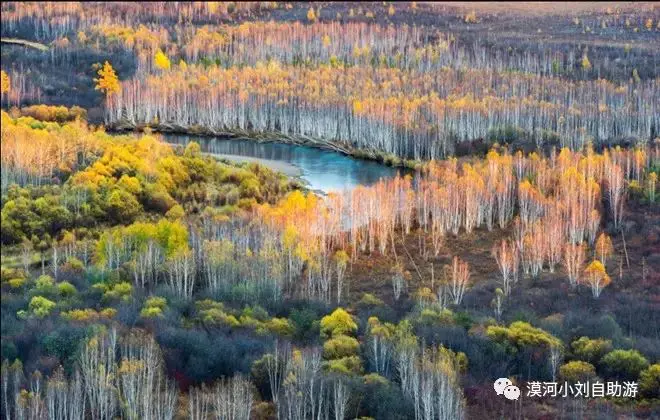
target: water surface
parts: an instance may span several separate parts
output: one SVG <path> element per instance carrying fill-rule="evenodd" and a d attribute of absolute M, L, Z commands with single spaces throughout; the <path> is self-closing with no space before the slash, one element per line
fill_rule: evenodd
<path fill-rule="evenodd" d="M 383 177 L 394 177 L 400 170 L 372 161 L 357 159 L 336 152 L 303 146 L 278 143 L 262 143 L 250 140 L 241 140 L 210 137 L 200 137 L 185 135 L 163 134 L 164 140 L 169 143 L 185 145 L 192 141 L 196 141 L 204 152 L 212 154 L 235 161 L 256 161 L 291 176 L 297 176 L 307 182 L 310 189 L 327 192 L 353 188 L 359 185 L 370 185 L 375 183 Z"/>

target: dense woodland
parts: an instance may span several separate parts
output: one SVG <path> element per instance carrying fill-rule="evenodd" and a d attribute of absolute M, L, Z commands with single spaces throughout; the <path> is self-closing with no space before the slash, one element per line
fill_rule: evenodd
<path fill-rule="evenodd" d="M 584 6 L 572 10 L 521 11 L 422 3 L 77 3 L 2 3 L 2 37 L 37 42 L 38 46 L 2 43 L 1 358 L 2 416 L 7 419 L 303 419 L 638 418 L 660 416 L 660 215 L 657 183 L 660 172 L 657 5 Z M 309 191 L 303 183 L 255 163 L 234 163 L 207 155 L 195 141 L 184 147 L 164 143 L 159 130 L 313 145 L 413 169 L 370 185 L 324 194 Z M 527 398 L 527 381 L 598 381 L 638 382 L 636 398 Z M 493 394 L 493 380 L 509 376 L 524 392 L 521 401 L 512 402 Z M 526 19 L 526 26 L 511 21 L 510 14 Z"/>

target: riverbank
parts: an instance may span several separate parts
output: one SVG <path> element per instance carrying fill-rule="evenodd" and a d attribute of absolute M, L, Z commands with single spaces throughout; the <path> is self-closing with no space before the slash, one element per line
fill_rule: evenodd
<path fill-rule="evenodd" d="M 422 161 L 402 159 L 394 155 L 374 150 L 359 149 L 339 142 L 300 135 L 289 135 L 279 132 L 261 132 L 246 130 L 215 130 L 201 126 L 193 126 L 187 127 L 164 123 L 156 124 L 135 124 L 124 121 L 116 124 L 106 124 L 107 131 L 126 132 L 143 132 L 149 130 L 156 133 L 173 134 L 206 137 L 214 137 L 238 140 L 248 140 L 263 143 L 280 143 L 310 147 L 340 153 L 358 159 L 373 161 L 395 168 L 419 169 L 422 165 Z"/>
<path fill-rule="evenodd" d="M 0 38 L 0 43 L 15 45 L 31 48 L 42 51 L 46 51 L 49 49 L 47 45 L 41 43 L 15 38 Z"/>
<path fill-rule="evenodd" d="M 279 161 L 254 157 L 229 154 L 207 153 L 205 155 L 211 156 L 221 160 L 225 160 L 238 163 L 256 163 L 268 168 L 282 173 L 293 178 L 300 178 L 303 173 L 301 169 L 294 165 Z"/>
<path fill-rule="evenodd" d="M 204 155 L 213 157 L 222 161 L 226 161 L 237 164 L 248 163 L 256 163 L 272 170 L 279 172 L 296 181 L 301 189 L 305 191 L 310 191 L 322 195 L 326 195 L 326 192 L 322 190 L 310 188 L 309 182 L 304 179 L 304 174 L 301 168 L 291 164 L 284 162 L 270 159 L 266 159 L 254 157 L 228 154 L 203 152 Z M 167 143 L 174 146 L 177 144 Z"/>

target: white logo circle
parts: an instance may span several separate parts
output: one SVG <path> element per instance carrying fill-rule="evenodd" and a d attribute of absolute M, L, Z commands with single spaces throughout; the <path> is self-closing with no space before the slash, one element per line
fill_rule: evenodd
<path fill-rule="evenodd" d="M 520 397 L 521 393 L 520 389 L 516 386 L 514 385 L 510 385 L 505 388 L 503 393 L 506 398 L 510 400 L 516 400 Z"/>
<path fill-rule="evenodd" d="M 494 383 L 494 388 L 497 394 L 498 395 L 502 395 L 506 387 L 512 385 L 512 382 L 507 378 L 498 378 Z"/>

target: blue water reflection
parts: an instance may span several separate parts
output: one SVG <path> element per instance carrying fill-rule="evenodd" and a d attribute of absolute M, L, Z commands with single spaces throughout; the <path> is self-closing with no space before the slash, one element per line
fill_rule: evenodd
<path fill-rule="evenodd" d="M 383 177 L 394 177 L 400 170 L 376 162 L 356 159 L 334 152 L 309 147 L 277 143 L 261 143 L 255 141 L 167 134 L 162 137 L 168 142 L 184 145 L 193 140 L 199 143 L 204 152 L 223 155 L 234 155 L 260 159 L 265 159 L 295 166 L 298 170 L 301 178 L 308 183 L 309 188 L 326 192 L 352 188 L 358 185 L 370 185 L 375 183 Z"/>

